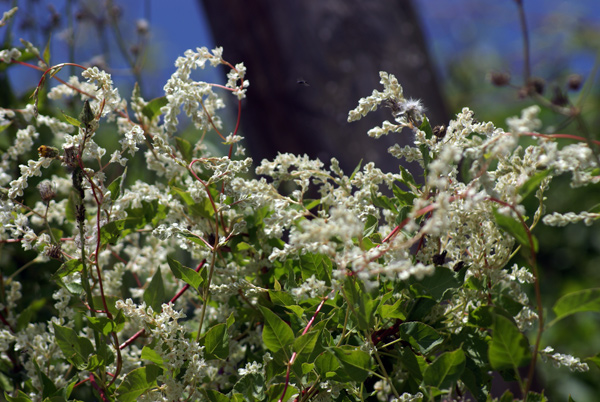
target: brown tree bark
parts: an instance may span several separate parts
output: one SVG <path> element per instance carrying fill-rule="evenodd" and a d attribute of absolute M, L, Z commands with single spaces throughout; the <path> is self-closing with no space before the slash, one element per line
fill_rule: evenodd
<path fill-rule="evenodd" d="M 250 85 L 242 114 L 242 128 L 251 154 L 257 164 L 263 158 L 272 158 L 279 152 L 290 152 L 317 157 L 328 163 L 330 157 L 335 156 L 346 171 L 353 169 L 361 160 L 376 162 L 383 170 L 396 171 L 399 161 L 387 154 L 387 148 L 396 142 L 407 143 L 410 133 L 395 134 L 377 140 L 367 137 L 366 131 L 386 119 L 391 120 L 391 115 L 385 109 L 358 122 L 347 123 L 347 112 L 355 107 L 359 99 L 370 94 L 374 88 L 381 89 L 378 72 L 384 70 L 397 76 L 404 89 L 405 96 L 422 99 L 428 111 L 427 115 L 434 125 L 447 121 L 448 114 L 441 95 L 417 15 L 410 0 L 199 0 L 204 8 L 217 45 L 224 47 L 224 57 L 231 62 L 243 62 L 247 66 Z"/>

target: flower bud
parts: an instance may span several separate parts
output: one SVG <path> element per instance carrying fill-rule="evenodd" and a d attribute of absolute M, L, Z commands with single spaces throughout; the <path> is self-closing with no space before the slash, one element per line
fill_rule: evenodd
<path fill-rule="evenodd" d="M 53 259 L 60 260 L 62 260 L 62 253 L 61 246 L 59 245 L 52 245 L 52 246 L 48 248 L 45 252 L 45 254 L 49 257 Z"/>
<path fill-rule="evenodd" d="M 83 108 L 79 116 L 79 118 L 85 129 L 89 129 L 90 125 L 90 124 L 95 118 L 94 114 L 91 108 L 88 100 L 86 100 L 85 99 Z"/>
<path fill-rule="evenodd" d="M 529 90 L 541 95 L 544 92 L 545 88 L 545 82 L 542 78 L 538 77 L 531 77 L 528 82 L 527 86 L 528 86 Z"/>
<path fill-rule="evenodd" d="M 501 87 L 510 84 L 511 77 L 509 73 L 493 72 L 488 76 L 491 83 L 495 86 Z"/>
<path fill-rule="evenodd" d="M 551 100 L 551 102 L 555 105 L 559 106 L 563 106 L 567 105 L 569 101 L 567 96 L 566 95 L 559 87 L 555 87 L 554 90 L 554 95 Z"/>
<path fill-rule="evenodd" d="M 571 90 L 576 91 L 580 89 L 583 81 L 583 77 L 579 74 L 570 74 L 568 78 L 567 85 L 569 90 Z"/>
<path fill-rule="evenodd" d="M 41 198 L 44 203 L 48 203 L 48 202 L 56 197 L 56 189 L 54 183 L 50 181 L 46 180 L 45 180 L 41 182 L 40 182 L 37 187 L 40 193 Z"/>

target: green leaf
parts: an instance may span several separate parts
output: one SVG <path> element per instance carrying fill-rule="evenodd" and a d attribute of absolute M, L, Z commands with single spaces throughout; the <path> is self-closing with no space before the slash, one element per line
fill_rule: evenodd
<path fill-rule="evenodd" d="M 427 172 L 429 162 L 430 162 L 431 158 L 429 154 L 430 150 L 426 144 L 419 145 L 419 150 L 420 150 L 423 158 L 424 168 L 425 172 Z M 423 121 L 419 128 L 422 131 L 426 133 L 426 138 L 430 139 L 433 136 L 432 129 L 428 120 L 424 115 Z"/>
<path fill-rule="evenodd" d="M 375 317 L 374 313 L 379 305 L 379 300 L 373 300 L 370 294 L 364 292 L 364 289 L 359 282 L 356 282 L 352 277 L 348 276 L 344 281 L 344 294 L 348 300 L 348 304 L 352 307 L 353 316 L 358 321 L 358 325 L 361 330 L 369 330 L 373 328 L 375 323 Z"/>
<path fill-rule="evenodd" d="M 207 389 L 209 390 L 201 389 L 200 388 L 200 392 L 203 393 L 206 398 L 209 402 L 229 402 L 230 400 L 227 396 L 215 390 Z"/>
<path fill-rule="evenodd" d="M 153 363 L 162 368 L 163 368 L 163 360 L 159 353 L 155 351 L 155 350 L 148 346 L 144 346 L 142 350 L 141 357 L 142 360 L 147 360 Z"/>
<path fill-rule="evenodd" d="M 368 352 L 359 349 L 358 347 L 346 345 L 346 346 L 331 348 L 346 373 L 352 380 L 360 383 L 366 380 L 370 372 L 371 358 Z"/>
<path fill-rule="evenodd" d="M 100 240 L 102 245 L 108 244 L 115 245 L 119 239 L 127 233 L 124 230 L 127 219 L 119 219 L 121 220 L 111 221 L 101 227 L 100 232 Z"/>
<path fill-rule="evenodd" d="M 553 306 L 553 310 L 557 317 L 548 326 L 552 325 L 557 321 L 570 315 L 575 313 L 587 311 L 600 312 L 600 288 L 594 288 L 570 293 L 561 297 Z"/>
<path fill-rule="evenodd" d="M 372 190 L 371 194 L 373 205 L 379 208 L 389 210 L 395 213 L 399 213 L 398 209 L 394 201 L 396 199 L 392 199 L 384 195 L 378 194 L 373 191 Z"/>
<path fill-rule="evenodd" d="M 79 127 L 81 126 L 81 122 L 78 120 L 70 116 L 63 113 L 64 114 L 62 114 L 67 123 L 73 125 L 71 126 Z"/>
<path fill-rule="evenodd" d="M 515 240 L 526 248 L 530 248 L 531 246 L 528 235 L 526 230 L 519 220 L 503 214 L 499 213 L 495 207 L 493 211 L 495 220 L 499 227 L 512 236 Z M 536 238 L 531 233 L 531 239 L 533 244 L 533 248 L 536 253 L 538 250 L 538 243 Z"/>
<path fill-rule="evenodd" d="M 431 310 L 438 305 L 436 300 L 429 296 L 418 296 L 411 300 L 409 306 L 407 317 L 407 321 L 423 321 L 426 316 L 430 314 Z M 411 289 L 415 288 L 411 285 Z"/>
<path fill-rule="evenodd" d="M 103 310 L 104 309 L 104 300 L 108 308 L 110 312 L 115 318 L 116 322 L 120 323 L 122 322 L 117 320 L 120 316 L 122 319 L 122 311 L 116 308 L 116 302 L 121 298 L 116 296 L 105 296 L 103 301 L 103 297 L 99 295 L 92 297 L 94 306 L 95 306 Z"/>
<path fill-rule="evenodd" d="M 268 292 L 271 302 L 275 305 L 287 306 L 291 306 L 296 305 L 296 301 L 293 297 L 289 292 L 269 290 Z"/>
<path fill-rule="evenodd" d="M 186 191 L 175 186 L 171 186 L 170 189 L 172 194 L 177 196 L 181 201 L 183 201 L 188 208 L 191 214 L 195 216 L 207 218 L 214 216 L 214 210 L 208 198 L 205 198 L 203 201 L 197 202 L 193 199 L 189 192 Z"/>
<path fill-rule="evenodd" d="M 160 267 L 158 267 L 149 285 L 144 292 L 143 298 L 147 305 L 151 307 L 156 312 L 160 312 L 162 304 L 165 299 L 165 291 L 161 273 Z"/>
<path fill-rule="evenodd" d="M 52 278 L 55 280 L 58 278 L 62 278 L 71 274 L 75 272 L 79 272 L 83 269 L 83 265 L 80 259 L 71 259 L 61 265 L 57 271 L 53 274 Z"/>
<path fill-rule="evenodd" d="M 283 320 L 270 310 L 262 306 L 259 306 L 265 320 L 265 322 L 262 337 L 266 347 L 270 350 L 275 353 L 281 350 L 284 350 L 294 342 L 294 335 L 292 329 Z"/>
<path fill-rule="evenodd" d="M 427 293 L 437 300 L 438 302 L 442 300 L 445 292 L 449 289 L 458 288 L 460 285 L 455 273 L 451 269 L 443 267 L 436 267 L 434 274 L 430 276 L 426 276 L 420 280 L 416 280 L 412 276 L 409 283 L 418 283 L 423 286 Z"/>
<path fill-rule="evenodd" d="M 247 374 L 239 379 L 239 381 L 234 385 L 233 390 L 240 393 L 244 396 L 244 401 L 249 402 L 258 401 L 256 402 L 265 400 L 264 396 L 265 388 L 265 384 L 264 377 L 259 374 Z"/>
<path fill-rule="evenodd" d="M 5 392 L 4 393 L 4 398 L 5 398 L 7 402 L 32 402 L 32 399 L 29 398 L 29 396 L 19 389 L 17 392 L 17 396 L 15 397 L 10 396 L 10 395 Z"/>
<path fill-rule="evenodd" d="M 48 40 L 43 52 L 42 57 L 42 58 L 46 64 L 46 65 L 50 65 L 50 59 L 51 55 L 50 51 L 51 35 L 48 38 Z"/>
<path fill-rule="evenodd" d="M 107 188 L 110 192 L 111 194 L 111 198 L 113 201 L 117 200 L 120 195 L 121 184 L 123 178 L 126 174 L 127 168 L 125 168 L 125 170 L 122 175 L 120 175 L 114 180 L 111 183 Z"/>
<path fill-rule="evenodd" d="M 101 367 L 107 366 L 103 358 L 96 354 L 94 354 L 89 357 L 85 370 L 89 371 L 93 371 Z"/>
<path fill-rule="evenodd" d="M 399 325 L 399 336 L 404 340 L 408 342 L 419 350 L 422 354 L 426 354 L 432 351 L 434 348 L 442 343 L 444 339 L 435 329 L 421 322 L 407 322 Z"/>
<path fill-rule="evenodd" d="M 191 143 L 185 139 L 179 137 L 175 137 L 175 139 L 177 146 L 178 150 L 180 151 L 182 155 L 184 160 L 188 162 L 191 162 L 193 154 L 192 155 L 193 148 Z"/>
<path fill-rule="evenodd" d="M 303 279 L 305 280 L 314 275 L 316 279 L 325 281 L 326 283 L 330 285 L 332 269 L 332 262 L 326 255 L 313 253 L 307 253 L 300 256 L 300 265 Z"/>
<path fill-rule="evenodd" d="M 476 401 L 482 402 L 487 401 L 487 397 L 491 386 L 491 376 L 482 368 L 487 366 L 477 364 L 471 359 L 467 358 L 465 368 L 461 376 L 461 380 L 466 386 L 475 398 Z"/>
<path fill-rule="evenodd" d="M 149 365 L 135 369 L 125 376 L 125 378 L 116 390 L 119 402 L 134 402 L 142 395 L 146 392 L 156 387 L 157 387 L 157 378 L 160 374 L 162 370 L 157 365 Z"/>
<path fill-rule="evenodd" d="M 599 369 L 600 367 L 600 353 L 594 356 L 586 358 L 585 361 L 585 362 L 589 362 L 595 364 Z"/>
<path fill-rule="evenodd" d="M 56 385 L 54 383 L 42 370 L 40 370 L 39 366 L 35 360 L 33 361 L 36 371 L 36 373 L 40 382 L 42 385 L 42 398 L 46 399 L 47 398 L 55 394 L 57 391 Z"/>
<path fill-rule="evenodd" d="M 331 378 L 335 376 L 337 371 L 340 367 L 340 363 L 333 353 L 326 352 L 318 356 L 315 362 L 315 367 L 319 375 L 325 378 Z"/>
<path fill-rule="evenodd" d="M 404 320 L 406 319 L 405 312 L 403 308 L 403 299 L 399 299 L 392 305 L 379 304 L 378 311 L 382 319 L 399 319 Z"/>
<path fill-rule="evenodd" d="M 170 268 L 174 276 L 178 279 L 182 280 L 186 283 L 190 285 L 193 289 L 197 290 L 203 282 L 203 279 L 201 274 L 193 269 L 182 265 L 180 262 L 174 259 L 167 255 L 167 261 Z"/>
<path fill-rule="evenodd" d="M 531 358 L 531 354 L 528 340 L 509 319 L 501 315 L 494 316 L 493 335 L 492 340 L 488 351 L 488 355 L 491 367 L 496 370 L 512 369 L 516 370 L 520 367 L 528 364 Z"/>
<path fill-rule="evenodd" d="M 17 321 L 17 332 L 27 327 L 27 326 L 32 319 L 35 313 L 41 309 L 46 305 L 46 299 L 37 299 L 32 301 L 30 305 L 18 314 Z"/>
<path fill-rule="evenodd" d="M 311 331 L 303 335 L 296 339 L 293 345 L 293 350 L 298 354 L 298 358 L 295 363 L 300 363 L 305 362 L 307 357 L 311 355 L 321 337 L 322 331 L 318 330 L 316 331 Z"/>
<path fill-rule="evenodd" d="M 225 360 L 229 355 L 229 339 L 226 324 L 218 324 L 208 330 L 204 338 L 205 354 L 205 359 L 218 359 Z"/>
<path fill-rule="evenodd" d="M 124 327 L 124 323 L 119 324 L 115 321 L 108 318 L 109 317 L 102 316 L 96 317 L 90 316 L 87 317 L 91 327 L 106 336 L 107 336 L 112 332 L 118 332 Z"/>
<path fill-rule="evenodd" d="M 399 165 L 399 169 L 402 179 L 402 180 L 405 184 L 410 185 L 416 187 L 418 187 L 411 173 L 405 168 L 401 165 Z"/>
<path fill-rule="evenodd" d="M 364 237 L 368 237 L 372 234 L 376 232 L 378 228 L 378 220 L 375 216 L 371 215 L 368 215 L 366 220 L 364 229 L 363 234 Z"/>
<path fill-rule="evenodd" d="M 226 324 L 228 329 L 235 323 L 235 319 L 234 312 L 231 312 L 231 313 L 227 319 Z"/>
<path fill-rule="evenodd" d="M 409 346 L 405 348 L 401 348 L 399 352 L 400 356 L 400 360 L 404 369 L 407 371 L 410 376 L 414 378 L 416 382 L 422 382 L 423 376 L 419 363 L 414 353 Z"/>
<path fill-rule="evenodd" d="M 545 170 L 540 172 L 539 172 L 534 175 L 527 180 L 519 189 L 519 193 L 522 197 L 524 199 L 532 192 L 538 189 L 542 180 L 549 176 L 552 170 Z"/>
<path fill-rule="evenodd" d="M 460 377 L 465 367 L 466 361 L 465 355 L 461 348 L 456 350 L 457 351 L 443 353 L 430 365 L 425 369 L 423 379 L 426 385 L 432 386 L 439 389 L 446 389 L 451 387 Z"/>
<path fill-rule="evenodd" d="M 168 102 L 166 96 L 162 96 L 151 100 L 144 106 L 142 110 L 142 114 L 152 120 L 161 114 L 160 109 L 164 106 L 166 106 Z"/>
<path fill-rule="evenodd" d="M 65 210 L 65 217 L 68 221 L 72 223 L 76 221 L 76 207 L 75 207 L 77 204 L 75 200 L 76 199 L 76 195 L 74 191 L 70 191 Z"/>
<path fill-rule="evenodd" d="M 413 202 L 415 197 L 416 198 L 415 194 L 401 190 L 395 183 L 393 186 L 393 193 L 396 199 L 400 202 L 399 206 L 409 206 L 411 209 L 413 206 Z"/>
<path fill-rule="evenodd" d="M 349 179 L 352 180 L 353 180 L 356 174 L 360 171 L 363 160 L 364 159 L 361 159 L 358 164 L 353 171 Z"/>
<path fill-rule="evenodd" d="M 542 394 L 541 394 L 533 392 L 529 392 L 527 395 L 527 397 L 524 402 L 546 402 L 549 400 Z"/>
<path fill-rule="evenodd" d="M 84 337 L 79 337 L 73 329 L 53 324 L 56 342 L 63 353 L 66 359 L 80 369 L 84 369 L 87 365 L 88 357 L 94 352 L 94 348 L 90 340 Z"/>

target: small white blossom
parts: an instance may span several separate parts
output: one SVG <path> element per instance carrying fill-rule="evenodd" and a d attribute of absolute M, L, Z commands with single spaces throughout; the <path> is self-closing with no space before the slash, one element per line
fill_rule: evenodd
<path fill-rule="evenodd" d="M 587 363 L 582 363 L 579 358 L 574 357 L 569 355 L 557 353 L 551 353 L 555 350 L 551 347 L 547 347 L 539 352 L 543 361 L 551 361 L 555 368 L 559 368 L 560 366 L 564 366 L 568 368 L 572 371 L 585 372 L 589 370 L 589 367 Z"/>

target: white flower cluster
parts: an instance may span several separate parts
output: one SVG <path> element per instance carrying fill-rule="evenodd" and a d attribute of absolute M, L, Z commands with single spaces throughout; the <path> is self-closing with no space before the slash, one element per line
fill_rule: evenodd
<path fill-rule="evenodd" d="M 556 226 L 560 227 L 565 226 L 569 224 L 583 221 L 586 226 L 590 226 L 600 217 L 600 213 L 592 213 L 583 211 L 579 213 L 569 212 L 562 214 L 556 212 L 543 217 L 543 223 L 549 226 Z"/>
<path fill-rule="evenodd" d="M 220 118 L 216 115 L 216 111 L 224 107 L 224 101 L 213 92 L 210 84 L 200 81 L 194 81 L 191 77 L 192 70 L 199 68 L 203 69 L 208 61 L 214 67 L 225 63 L 222 58 L 223 48 L 216 48 L 211 52 L 204 47 L 195 50 L 187 50 L 183 57 L 179 57 L 175 62 L 176 70 L 167 82 L 164 88 L 168 104 L 160 109 L 164 117 L 164 132 L 171 134 L 175 132 L 179 121 L 177 117 L 181 107 L 198 129 L 205 131 L 210 130 L 212 124 L 218 129 L 222 128 Z M 244 80 L 245 68 L 242 64 L 238 64 L 228 75 L 227 87 L 232 88 L 236 96 L 241 100 L 244 96 L 249 81 Z M 239 86 L 236 81 L 242 81 Z"/>
<path fill-rule="evenodd" d="M 18 7 L 13 7 L 13 8 L 3 13 L 3 15 L 1 19 L 0 20 L 0 27 L 3 27 L 14 15 L 18 9 Z"/>
<path fill-rule="evenodd" d="M 417 394 L 404 393 L 398 398 L 394 398 L 390 399 L 390 402 L 422 402 L 424 398 L 424 395 L 420 392 L 415 393 Z"/>
<path fill-rule="evenodd" d="M 202 347 L 196 342 L 186 336 L 187 330 L 178 321 L 186 316 L 182 313 L 174 310 L 171 303 L 162 304 L 162 311 L 158 314 L 144 304 L 136 305 L 130 298 L 125 301 L 117 300 L 116 307 L 122 311 L 126 317 L 132 318 L 134 322 L 143 325 L 149 335 L 156 341 L 156 345 L 153 349 L 159 354 L 163 361 L 164 372 L 159 378 L 163 383 L 161 390 L 166 400 L 175 400 L 185 393 L 198 397 L 197 390 L 197 385 L 202 383 L 204 377 L 209 374 L 208 366 L 203 357 L 204 352 Z"/>
<path fill-rule="evenodd" d="M 13 60 L 15 60 L 21 57 L 21 53 L 18 49 L 14 48 L 10 49 L 5 49 L 0 51 L 0 62 L 6 63 L 10 63 Z"/>
<path fill-rule="evenodd" d="M 104 117 L 112 113 L 116 110 L 120 110 L 125 108 L 125 101 L 121 99 L 117 89 L 113 87 L 113 83 L 111 75 L 101 70 L 94 66 L 84 71 L 81 75 L 88 80 L 89 83 L 94 83 L 97 85 L 97 89 L 95 93 L 96 98 L 100 100 L 103 105 L 101 117 Z M 96 116 L 98 111 L 95 112 Z"/>
<path fill-rule="evenodd" d="M 323 281 L 316 279 L 315 275 L 312 275 L 298 287 L 292 289 L 292 293 L 298 300 L 302 300 L 321 296 L 325 296 L 330 290 L 326 285 L 327 284 Z"/>
<path fill-rule="evenodd" d="M 574 357 L 566 354 L 554 353 L 554 348 L 550 347 L 547 347 L 539 352 L 541 357 L 544 362 L 549 361 L 557 368 L 564 366 L 568 368 L 572 371 L 585 372 L 589 370 L 589 367 L 587 363 L 582 363 L 579 358 Z"/>

